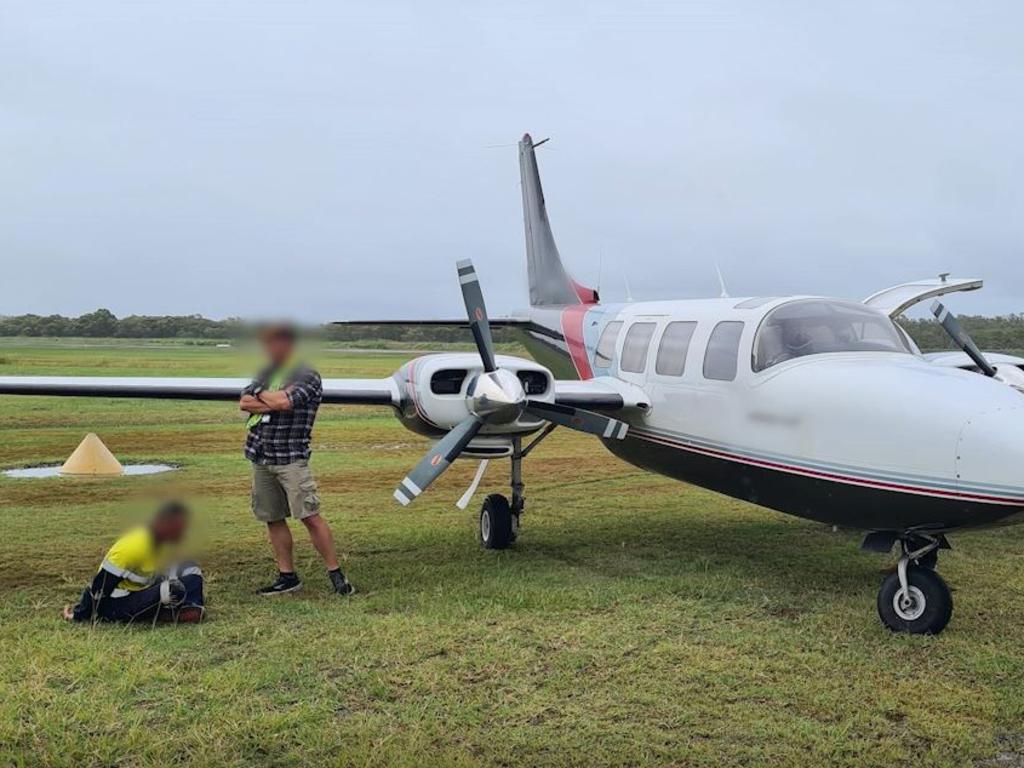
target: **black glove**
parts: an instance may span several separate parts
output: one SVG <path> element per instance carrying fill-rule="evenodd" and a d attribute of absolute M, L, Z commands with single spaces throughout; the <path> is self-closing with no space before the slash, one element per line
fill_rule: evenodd
<path fill-rule="evenodd" d="M 183 583 L 179 579 L 171 578 L 161 583 L 160 588 L 160 601 L 163 606 L 176 607 L 180 605 L 184 602 L 186 595 L 186 589 Z"/>

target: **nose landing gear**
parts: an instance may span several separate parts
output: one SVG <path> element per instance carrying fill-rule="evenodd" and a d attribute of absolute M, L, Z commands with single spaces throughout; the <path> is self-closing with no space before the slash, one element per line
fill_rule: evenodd
<path fill-rule="evenodd" d="M 941 538 L 916 536 L 900 539 L 902 552 L 896 572 L 888 576 L 882 583 L 877 600 L 878 613 L 884 625 L 892 631 L 914 634 L 938 634 L 945 628 L 951 617 L 953 605 L 950 590 L 944 581 L 935 571 L 938 550 L 946 541 Z"/>
<path fill-rule="evenodd" d="M 505 549 L 513 543 L 518 526 L 518 517 L 512 513 L 509 501 L 506 497 L 500 494 L 489 494 L 484 501 L 479 516 L 479 536 L 481 545 L 486 549 Z"/>

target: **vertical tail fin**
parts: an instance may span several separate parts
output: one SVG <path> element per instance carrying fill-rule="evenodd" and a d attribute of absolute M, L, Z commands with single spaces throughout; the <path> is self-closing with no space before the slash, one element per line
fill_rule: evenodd
<path fill-rule="evenodd" d="M 595 290 L 581 286 L 571 279 L 563 267 L 548 218 L 534 149 L 547 139 L 535 144 L 529 134 L 525 134 L 519 143 L 519 151 L 530 300 L 532 306 L 560 306 L 582 304 L 597 304 L 598 296 Z"/>

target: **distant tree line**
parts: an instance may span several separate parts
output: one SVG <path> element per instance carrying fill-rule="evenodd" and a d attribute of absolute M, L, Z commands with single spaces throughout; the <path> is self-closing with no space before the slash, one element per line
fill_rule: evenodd
<path fill-rule="evenodd" d="M 107 309 L 100 309 L 77 317 L 26 315 L 0 317 L 0 336 L 126 338 L 239 339 L 251 333 L 251 325 L 240 319 L 210 320 L 199 315 L 167 316 L 132 315 L 119 318 Z M 416 343 L 465 342 L 471 339 L 465 329 L 422 326 L 349 326 L 325 325 L 315 330 L 321 337 L 332 341 L 355 342 L 370 339 Z M 982 349 L 1000 352 L 1019 352 L 1024 349 L 1024 313 L 993 317 L 975 316 L 960 316 L 961 322 Z M 900 323 L 924 351 L 934 351 L 954 348 L 948 337 L 935 320 L 901 318 Z M 495 331 L 496 341 L 512 340 L 507 332 Z"/>
<path fill-rule="evenodd" d="M 0 316 L 0 337 L 22 336 L 31 337 L 60 337 L 182 339 L 240 339 L 252 334 L 252 324 L 237 318 L 213 320 L 198 315 L 168 316 L 129 315 L 120 319 L 107 309 L 100 309 L 77 317 L 66 317 L 59 315 L 38 315 Z M 332 341 L 359 341 L 368 339 L 416 343 L 471 342 L 471 337 L 467 329 L 423 326 L 341 326 L 328 324 L 310 330 L 317 336 Z M 508 340 L 502 332 L 496 329 L 495 338 L 499 342 Z"/>
<path fill-rule="evenodd" d="M 1009 315 L 990 317 L 974 315 L 959 315 L 958 319 L 981 349 L 996 352 L 1019 354 L 1024 350 L 1024 314 L 1013 314 Z M 911 319 L 901 317 L 899 322 L 924 352 L 956 349 L 955 345 L 937 322 L 931 318 Z"/>
<path fill-rule="evenodd" d="M 118 318 L 106 308 L 98 310 L 72 318 L 56 315 L 43 316 L 34 314 L 0 317 L 0 336 L 60 337 L 125 338 L 209 338 L 213 339 L 232 338 L 243 335 L 246 325 L 239 319 L 211 320 L 198 315 L 176 316 L 148 316 L 134 315 Z"/>

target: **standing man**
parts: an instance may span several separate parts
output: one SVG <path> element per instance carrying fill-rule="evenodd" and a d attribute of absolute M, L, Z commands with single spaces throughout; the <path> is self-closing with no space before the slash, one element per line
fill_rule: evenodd
<path fill-rule="evenodd" d="M 325 564 L 333 590 L 340 595 L 350 595 L 355 591 L 340 569 L 330 528 L 321 515 L 317 487 L 309 466 L 311 432 L 322 397 L 321 379 L 318 372 L 295 359 L 296 331 L 292 326 L 280 324 L 266 327 L 259 336 L 270 363 L 244 391 L 240 401 L 240 409 L 249 413 L 245 455 L 253 466 L 252 509 L 256 518 L 265 523 L 279 572 L 277 580 L 259 591 L 263 596 L 296 592 L 302 587 L 293 563 L 293 540 L 287 521 L 289 516 L 302 522 Z"/>

